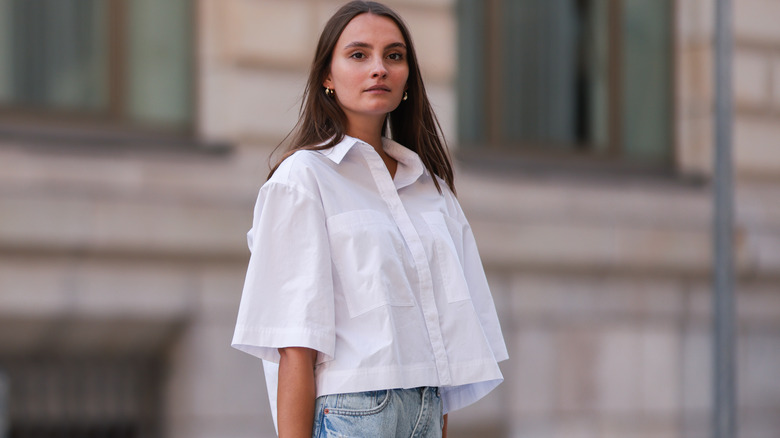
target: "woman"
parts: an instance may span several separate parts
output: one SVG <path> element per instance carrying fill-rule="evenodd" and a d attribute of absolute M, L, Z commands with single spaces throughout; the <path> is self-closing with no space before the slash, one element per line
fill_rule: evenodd
<path fill-rule="evenodd" d="M 260 190 L 248 239 L 251 255 L 232 346 L 263 359 L 270 398 L 280 436 L 446 437 L 446 414 L 482 398 L 503 380 L 497 362 L 508 358 L 493 303 L 471 231 L 454 194 L 452 167 L 426 94 L 409 32 L 397 13 L 376 2 L 352 1 L 337 11 L 323 29 L 307 84 L 299 123 L 287 151 Z"/>

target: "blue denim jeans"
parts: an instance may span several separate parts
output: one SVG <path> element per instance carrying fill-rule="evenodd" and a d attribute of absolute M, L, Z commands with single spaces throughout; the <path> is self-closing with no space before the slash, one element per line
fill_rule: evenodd
<path fill-rule="evenodd" d="M 422 388 L 385 390 L 322 396 L 316 399 L 313 438 L 369 438 L 439 438 L 442 434 L 443 420 L 441 399 L 438 388 L 432 387 L 420 387 Z"/>

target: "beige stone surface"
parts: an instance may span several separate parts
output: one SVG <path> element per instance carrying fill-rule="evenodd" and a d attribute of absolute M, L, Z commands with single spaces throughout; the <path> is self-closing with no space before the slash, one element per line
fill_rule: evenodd
<path fill-rule="evenodd" d="M 513 416 L 510 421 L 509 432 L 508 436 L 514 438 L 528 438 L 544 436 L 549 437 L 555 436 L 555 427 L 550 421 L 530 419 L 530 418 L 519 416 Z"/>
<path fill-rule="evenodd" d="M 691 280 L 687 287 L 687 302 L 685 306 L 686 314 L 686 322 L 694 325 L 708 323 L 712 314 L 712 298 L 713 288 L 710 276 L 702 279 Z"/>
<path fill-rule="evenodd" d="M 677 419 L 673 417 L 650 420 L 620 419 L 612 419 L 605 421 L 600 424 L 600 433 L 598 436 L 604 438 L 673 438 L 682 436 Z"/>
<path fill-rule="evenodd" d="M 222 156 L 196 154 L 30 147 L 5 138 L 0 146 L 0 350 L 1 354 L 155 352 L 165 361 L 163 422 L 167 437 L 274 437 L 260 361 L 229 347 L 248 256 L 245 239 L 255 195 L 266 174 L 267 154 L 295 124 L 310 51 L 319 28 L 341 0 L 200 0 L 199 5 L 198 138 L 234 142 L 234 153 Z M 467 167 L 457 174 L 459 198 L 472 224 L 486 266 L 511 357 L 501 365 L 506 381 L 485 399 L 451 416 L 452 437 L 707 437 L 711 396 L 711 289 L 709 284 L 711 196 L 709 185 L 691 185 L 675 179 L 534 177 L 521 173 L 501 176 Z M 735 67 L 738 102 L 767 109 L 762 117 L 738 112 L 734 150 L 739 178 L 736 190 L 740 397 L 745 436 L 771 436 L 780 427 L 773 418 L 780 399 L 779 355 L 780 189 L 780 129 L 775 117 L 780 105 L 780 61 L 772 48 L 780 42 L 777 0 L 741 0 L 735 3 L 738 49 Z M 677 0 L 675 164 L 682 174 L 709 175 L 712 161 L 712 0 Z M 430 97 L 451 143 L 457 146 L 456 20 L 453 0 L 391 0 L 412 27 Z"/>
<path fill-rule="evenodd" d="M 70 242 L 84 242 L 90 233 L 89 225 L 92 221 L 92 206 L 85 200 L 41 199 L 21 198 L 11 198 L 5 197 L 0 200 L 0 240 L 6 246 L 60 247 L 66 245 Z"/>
<path fill-rule="evenodd" d="M 711 192 L 706 186 L 654 185 L 629 180 L 601 185 L 575 184 L 564 179 L 535 179 L 530 177 L 492 178 L 461 171 L 458 178 L 459 195 L 483 255 L 483 261 L 489 266 L 525 266 L 533 269 L 554 266 L 565 266 L 569 269 L 611 269 L 644 272 L 664 270 L 701 274 L 709 269 L 711 250 L 710 224 L 712 219 Z M 779 268 L 776 240 L 777 236 L 772 227 L 780 213 L 771 200 L 779 194 L 773 183 L 748 178 L 741 182 L 736 202 L 738 206 L 735 240 L 736 261 L 741 273 L 774 272 Z M 761 175 L 772 175 L 767 165 L 772 161 L 764 160 L 761 164 L 765 170 Z M 756 151 L 761 146 L 746 145 Z"/>
<path fill-rule="evenodd" d="M 195 48 L 197 54 L 198 66 L 199 70 L 220 62 L 219 57 L 223 55 L 220 52 L 221 46 L 220 42 L 221 32 L 220 32 L 224 15 L 220 11 L 224 3 L 218 0 L 196 0 L 194 9 L 197 15 L 198 43 Z"/>
<path fill-rule="evenodd" d="M 579 416 L 572 418 L 564 418 L 557 422 L 554 428 L 555 432 L 552 436 L 564 438 L 596 438 L 600 437 L 598 421 L 591 417 L 585 416 L 581 417 Z"/>
<path fill-rule="evenodd" d="M 736 38 L 742 38 L 764 42 L 776 42 L 780 41 L 780 28 L 777 24 L 778 17 L 780 17 L 780 4 L 774 0 L 741 0 L 734 3 L 733 10 L 733 19 Z"/>
<path fill-rule="evenodd" d="M 222 154 L 176 149 L 165 144 L 145 145 L 137 150 L 133 145 L 122 146 L 114 145 L 33 146 L 3 142 L 0 151 L 0 181 L 2 192 L 7 198 L 22 197 L 103 199 L 108 198 L 128 198 L 152 201 L 174 201 L 178 203 L 234 203 L 251 202 L 256 194 L 255 184 L 265 175 L 266 156 L 252 149 L 237 147 L 233 153 Z"/>
<path fill-rule="evenodd" d="M 736 119 L 734 127 L 734 148 L 733 153 L 736 173 L 747 177 L 751 176 L 766 177 L 772 175 L 777 175 L 780 170 L 780 156 L 777 152 L 780 148 L 780 125 L 774 117 L 765 119 L 741 117 Z"/>
<path fill-rule="evenodd" d="M 220 25 L 220 41 L 223 46 L 222 51 L 228 57 L 227 61 L 234 64 L 263 67 L 282 67 L 298 69 L 307 68 L 311 60 L 320 30 L 314 12 L 310 6 L 311 2 L 296 0 L 279 1 L 275 0 L 227 0 L 219 11 L 222 15 Z"/>
<path fill-rule="evenodd" d="M 776 110 L 780 110 L 780 56 L 775 56 L 772 62 L 772 107 Z"/>
<path fill-rule="evenodd" d="M 714 0 L 682 0 L 675 2 L 676 14 L 676 19 L 677 39 L 684 44 L 706 40 L 712 35 L 714 27 Z"/>
<path fill-rule="evenodd" d="M 452 87 L 455 78 L 456 62 L 456 46 L 457 38 L 454 12 L 447 8 L 422 8 L 409 2 L 409 6 L 402 4 L 395 8 L 407 24 L 412 35 L 421 71 L 425 78 L 434 81 L 444 83 Z"/>
<path fill-rule="evenodd" d="M 607 225 L 559 224 L 514 224 L 489 222 L 476 220 L 471 222 L 480 247 L 484 251 L 483 260 L 486 264 L 502 266 L 528 266 L 535 267 L 566 266 L 570 269 L 585 269 L 589 270 L 610 269 L 636 271 L 670 270 L 684 272 L 700 272 L 708 266 L 710 254 L 708 233 L 704 230 L 698 231 L 660 228 L 628 227 L 612 227 Z"/>
<path fill-rule="evenodd" d="M 504 388 L 508 394 L 508 401 L 511 408 L 512 416 L 521 416 L 544 417 L 552 415 L 556 407 L 556 399 L 554 391 L 556 384 L 556 364 L 558 360 L 558 350 L 554 341 L 554 335 L 547 327 L 523 327 L 515 333 L 509 333 L 509 339 L 515 343 L 509 347 L 512 366 Z"/>
<path fill-rule="evenodd" d="M 643 368 L 642 341 L 641 328 L 626 324 L 609 327 L 603 334 L 599 343 L 597 377 L 595 384 L 599 392 L 597 396 L 599 410 L 605 414 L 620 415 L 642 412 L 642 372 Z"/>
<path fill-rule="evenodd" d="M 714 136 L 712 119 L 708 116 L 699 116 L 697 117 L 681 117 L 676 125 L 677 139 L 679 146 L 675 152 L 676 168 L 684 175 L 689 175 L 695 177 L 706 177 L 712 174 L 714 149 L 713 140 Z"/>
<path fill-rule="evenodd" d="M 441 125 L 445 139 L 452 151 L 456 148 L 458 143 L 457 130 L 457 107 L 456 96 L 450 86 L 431 81 L 425 81 L 426 89 L 430 103 Z"/>
<path fill-rule="evenodd" d="M 454 7 L 455 0 L 389 0 L 384 2 L 394 8 L 399 8 L 403 6 L 411 6 L 422 7 L 437 8 L 441 9 Z"/>
<path fill-rule="evenodd" d="M 683 40 L 678 43 L 676 54 L 675 73 L 677 82 L 675 94 L 676 115 L 675 130 L 676 147 L 675 152 L 675 165 L 683 174 L 694 175 L 706 175 L 711 172 L 712 137 L 713 71 L 712 50 L 707 41 L 691 41 Z M 699 0 L 691 0 L 690 4 L 703 3 Z"/>
<path fill-rule="evenodd" d="M 548 319 L 566 321 L 574 323 L 601 323 L 615 320 L 634 319 L 647 319 L 665 322 L 673 321 L 684 315 L 684 282 L 678 279 L 636 276 L 623 274 L 610 275 L 561 273 L 556 274 L 527 272 L 517 274 L 509 292 L 511 314 L 523 321 L 543 321 Z"/>
<path fill-rule="evenodd" d="M 236 114 L 235 105 L 240 104 L 234 101 L 231 75 L 233 71 L 222 64 L 204 65 L 200 71 L 199 99 L 201 104 L 196 115 L 198 128 L 198 133 L 202 138 L 214 141 L 238 141 L 238 135 L 234 129 Z"/>
<path fill-rule="evenodd" d="M 189 266 L 168 262 L 140 262 L 139 261 L 120 260 L 93 260 L 76 264 L 71 271 L 71 283 L 73 289 L 67 311 L 90 317 L 113 318 L 125 318 L 130 317 L 173 320 L 184 319 L 192 312 L 194 305 L 193 275 L 195 271 Z"/>
<path fill-rule="evenodd" d="M 775 223 L 780 222 L 780 204 L 774 202 L 780 195 L 780 186 L 769 179 L 769 181 L 738 181 L 735 188 L 736 214 L 736 218 L 739 224 L 743 227 L 751 229 L 764 230 L 772 229 Z"/>
<path fill-rule="evenodd" d="M 555 346 L 557 359 L 554 365 L 555 379 L 553 386 L 556 411 L 566 414 L 585 414 L 597 412 L 599 399 L 599 382 L 597 378 L 599 371 L 599 344 L 601 336 L 601 331 L 582 327 L 569 327 L 565 325 L 555 330 Z"/>
<path fill-rule="evenodd" d="M 760 275 L 764 275 L 776 272 L 780 264 L 780 235 L 777 231 L 753 232 L 748 238 L 750 249 L 755 255 L 755 259 L 754 272 Z"/>
<path fill-rule="evenodd" d="M 213 1 L 202 0 L 201 9 L 206 16 L 200 19 L 204 25 L 202 54 L 205 60 L 202 64 L 199 121 L 199 130 L 205 138 L 219 140 L 229 139 L 236 140 L 258 138 L 280 141 L 294 126 L 313 50 L 322 25 L 342 2 L 292 0 L 288 1 L 267 0 L 263 1 L 231 0 L 216 8 Z M 449 138 L 454 138 L 454 100 L 450 91 L 455 67 L 455 22 L 448 1 L 435 1 L 428 4 L 401 1 L 390 6 L 397 7 L 408 24 L 417 48 L 420 66 L 431 92 L 431 99 L 441 107 L 437 111 L 445 124 L 445 132 Z"/>
<path fill-rule="evenodd" d="M 0 284 L 0 326 L 5 327 L 0 335 L 0 346 L 7 352 L 38 351 L 42 350 L 80 352 L 140 352 L 157 351 L 167 343 L 178 325 L 188 317 L 190 291 L 187 287 L 190 277 L 185 270 L 165 264 L 152 264 L 126 260 L 111 261 L 88 259 L 78 261 L 61 257 L 38 258 L 24 256 L 4 261 Z M 10 323 L 14 329 L 7 329 Z"/>
<path fill-rule="evenodd" d="M 71 276 L 72 262 L 60 259 L 43 259 L 27 257 L 18 257 L 2 256 L 0 260 L 0 318 L 12 318 L 16 317 L 31 318 L 48 318 L 55 317 L 69 306 L 72 292 L 67 289 Z"/>
<path fill-rule="evenodd" d="M 512 313 L 518 321 L 509 337 L 516 340 L 510 351 L 517 374 L 507 379 L 517 421 L 514 427 L 522 437 L 530 430 L 548 430 L 549 436 L 566 436 L 577 433 L 603 437 L 603 424 L 612 424 L 617 430 L 626 432 L 619 419 L 634 418 L 629 423 L 645 425 L 632 431 L 652 436 L 656 433 L 675 437 L 674 418 L 681 407 L 683 375 L 679 366 L 682 348 L 677 321 L 684 317 L 685 295 L 684 281 L 670 279 L 663 281 L 630 276 L 564 275 L 541 272 L 516 274 L 512 291 Z M 563 427 L 564 423 L 581 425 L 579 432 Z M 647 321 L 639 326 L 628 321 Z M 556 416 L 555 412 L 566 412 L 565 417 Z M 592 423 L 576 417 L 592 419 Z"/>
<path fill-rule="evenodd" d="M 268 435 L 274 432 L 263 378 L 261 361 L 230 347 L 234 320 L 219 323 L 195 322 L 187 327 L 171 352 L 169 359 L 171 368 L 177 372 L 168 374 L 165 384 L 166 392 L 166 415 L 172 426 L 174 436 L 184 437 L 194 431 L 189 426 L 193 424 L 202 424 L 206 427 L 214 427 L 227 419 L 234 419 L 245 425 L 252 425 L 257 428 L 252 432 L 258 435 Z"/>
<path fill-rule="evenodd" d="M 736 226 L 738 232 L 736 238 L 742 241 L 750 262 L 746 267 L 746 273 L 754 273 L 758 275 L 763 275 L 776 270 L 780 267 L 780 233 L 774 224 L 780 214 L 780 208 L 775 200 L 780 194 L 776 188 L 772 188 L 768 183 L 745 190 L 739 189 L 736 196 L 737 202 Z"/>
<path fill-rule="evenodd" d="M 312 7 L 313 7 L 317 15 L 318 28 L 321 30 L 324 26 L 327 21 L 345 2 L 337 0 L 314 0 L 312 3 Z"/>
<path fill-rule="evenodd" d="M 199 263 L 192 277 L 198 291 L 196 296 L 195 311 L 200 319 L 207 322 L 226 321 L 232 322 L 236 319 L 244 281 L 249 254 L 247 250 L 246 260 L 228 264 Z"/>
<path fill-rule="evenodd" d="M 220 437 L 243 438 L 277 438 L 277 434 L 272 430 L 269 431 L 264 425 L 250 419 L 231 417 L 227 418 L 221 417 L 198 417 L 174 422 L 166 427 L 166 437 L 177 438 L 209 438 Z"/>
<path fill-rule="evenodd" d="M 681 401 L 683 412 L 692 417 L 698 418 L 706 415 L 711 407 L 712 399 L 712 341 L 709 331 L 709 325 L 705 323 L 700 323 L 686 327 L 681 340 L 681 361 L 681 367 L 682 379 L 680 388 L 681 392 Z"/>
<path fill-rule="evenodd" d="M 641 347 L 641 354 L 642 362 L 640 388 L 641 386 L 643 413 L 649 416 L 664 416 L 668 418 L 674 418 L 681 407 L 681 392 L 682 375 L 679 365 L 681 361 L 680 353 L 681 349 L 680 334 L 679 330 L 675 325 L 661 326 L 650 325 L 644 329 Z"/>
<path fill-rule="evenodd" d="M 752 108 L 764 108 L 768 107 L 771 97 L 770 88 L 771 82 L 770 59 L 765 53 L 743 49 L 735 52 L 733 60 L 733 77 L 734 97 L 737 108 L 741 107 Z"/>
<path fill-rule="evenodd" d="M 533 321 L 537 319 L 554 318 L 570 319 L 587 317 L 598 305 L 593 301 L 599 281 L 589 276 L 568 275 L 563 274 L 554 276 L 542 273 L 527 272 L 515 275 L 508 293 L 511 299 L 512 315 L 522 321 Z"/>
<path fill-rule="evenodd" d="M 776 335 L 777 331 L 771 332 L 758 329 L 753 330 L 747 329 L 742 332 L 736 348 L 738 352 L 737 378 L 739 382 L 738 391 L 741 407 L 748 412 L 776 403 L 780 395 L 780 380 L 766 377 L 777 371 L 776 365 L 780 360 L 780 338 Z"/>
<path fill-rule="evenodd" d="M 102 200 L 58 197 L 52 197 L 0 198 L 0 244 L 9 247 L 25 247 L 61 251 L 82 250 L 94 252 L 104 251 L 130 253 L 183 253 L 219 256 L 230 256 L 244 253 L 246 234 L 235 231 L 248 229 L 249 220 L 245 208 L 215 208 L 206 206 L 165 204 L 135 201 Z"/>
<path fill-rule="evenodd" d="M 679 117 L 686 118 L 710 115 L 712 111 L 714 75 L 713 71 L 714 65 L 713 52 L 711 46 L 703 42 L 695 42 L 685 45 L 681 44 L 677 47 L 675 70 L 677 82 L 675 102 L 677 106 L 676 113 Z"/>
<path fill-rule="evenodd" d="M 469 168 L 458 173 L 457 186 L 459 199 L 469 220 L 487 220 L 530 223 L 572 223 L 603 224 L 611 226 L 636 225 L 668 226 L 682 229 L 697 228 L 708 223 L 711 216 L 709 190 L 702 185 L 689 185 L 673 179 L 665 180 L 655 180 L 627 177 L 606 178 L 602 181 L 593 180 L 589 182 L 563 176 L 535 177 L 522 172 L 512 175 L 492 175 L 488 172 Z"/>
<path fill-rule="evenodd" d="M 471 405 L 452 413 L 448 418 L 448 423 L 453 431 L 468 431 L 489 430 L 497 428 L 500 430 L 507 417 L 507 398 L 509 394 L 502 386 L 508 383 L 513 373 L 511 364 L 507 362 L 503 362 L 501 368 L 506 380 L 501 386 L 482 399 Z M 461 436 L 464 434 L 459 435 L 455 432 L 453 436 Z"/>
<path fill-rule="evenodd" d="M 288 71 L 269 69 L 257 70 L 220 67 L 204 71 L 203 86 L 204 113 L 201 117 L 203 124 L 202 131 L 210 138 L 224 138 L 235 141 L 254 138 L 269 139 L 274 143 L 281 141 L 284 137 L 295 125 L 307 74 L 305 70 Z"/>

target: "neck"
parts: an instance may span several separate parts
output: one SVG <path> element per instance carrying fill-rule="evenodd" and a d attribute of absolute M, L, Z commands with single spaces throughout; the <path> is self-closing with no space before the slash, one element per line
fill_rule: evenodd
<path fill-rule="evenodd" d="M 381 120 L 358 124 L 356 123 L 349 123 L 346 132 L 347 135 L 357 138 L 371 145 L 383 160 L 391 176 L 394 177 L 397 167 L 397 162 L 385 152 L 382 145 L 381 134 L 384 121 L 384 116 Z"/>
<path fill-rule="evenodd" d="M 382 129 L 384 121 L 384 117 L 380 120 L 374 120 L 364 123 L 348 123 L 346 134 L 359 139 L 371 145 L 382 155 L 382 143 L 381 139 Z"/>

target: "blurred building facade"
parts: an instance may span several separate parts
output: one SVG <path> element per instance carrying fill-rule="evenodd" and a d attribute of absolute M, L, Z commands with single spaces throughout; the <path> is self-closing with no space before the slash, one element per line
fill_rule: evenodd
<path fill-rule="evenodd" d="M 23 437 L 57 432 L 78 436 L 169 437 L 274 437 L 259 361 L 229 348 L 248 254 L 245 241 L 255 196 L 267 173 L 269 154 L 294 125 L 308 66 L 321 25 L 342 2 L 326 0 L 40 0 L 0 0 L 0 408 L 8 436 Z M 476 234 L 512 358 L 501 366 L 507 381 L 486 399 L 451 416 L 452 437 L 708 437 L 711 376 L 710 313 L 713 0 L 389 0 L 411 27 L 428 91 L 457 159 L 456 187 Z M 741 437 L 770 438 L 780 435 L 780 25 L 780 2 L 772 0 L 734 1 L 736 257 L 738 281 L 738 376 Z"/>

